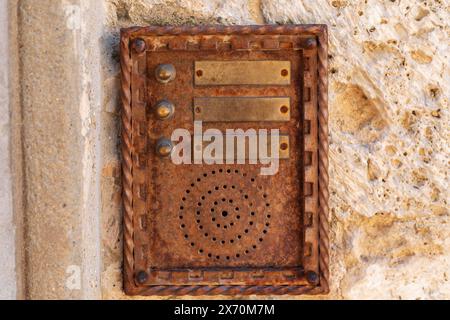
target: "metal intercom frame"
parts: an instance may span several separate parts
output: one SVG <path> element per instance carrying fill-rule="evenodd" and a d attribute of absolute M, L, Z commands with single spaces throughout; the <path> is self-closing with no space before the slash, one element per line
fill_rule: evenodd
<path fill-rule="evenodd" d="M 326 25 L 267 25 L 265 26 L 205 26 L 183 27 L 133 27 L 122 30 L 120 43 L 121 72 L 123 192 L 124 273 L 124 291 L 130 295 L 281 295 L 324 294 L 329 291 L 328 180 L 328 38 Z M 166 285 L 158 282 L 150 283 L 149 278 L 153 272 L 137 265 L 138 255 L 145 255 L 149 248 L 142 248 L 141 238 L 151 232 L 146 229 L 146 216 L 150 213 L 141 200 L 145 199 L 148 187 L 141 177 L 145 174 L 147 159 L 142 150 L 148 151 L 147 128 L 142 125 L 148 107 L 146 99 L 146 80 L 148 76 L 146 52 L 153 49 L 142 38 L 152 38 L 167 37 L 172 38 L 164 45 L 164 49 L 177 51 L 181 58 L 184 50 L 232 50 L 236 48 L 243 50 L 277 50 L 282 48 L 282 41 L 273 41 L 278 37 L 301 36 L 300 45 L 314 54 L 314 69 L 308 72 L 314 75 L 311 89 L 303 95 L 313 95 L 316 100 L 315 110 L 305 111 L 304 128 L 305 141 L 303 153 L 305 166 L 314 164 L 309 171 L 304 174 L 304 187 L 303 194 L 306 207 L 302 215 L 302 224 L 305 230 L 301 246 L 303 255 L 310 255 L 310 268 L 302 268 L 292 277 L 304 279 L 304 283 L 298 282 L 277 284 L 272 282 L 268 284 L 264 282 L 264 273 L 271 274 L 271 268 L 252 273 L 252 283 L 230 284 L 229 277 L 238 272 L 238 268 L 214 272 L 218 274 L 217 280 L 211 281 L 206 284 L 202 282 L 203 273 L 189 268 L 160 272 L 155 271 L 156 276 L 165 279 L 180 271 L 187 282 Z M 263 39 L 256 49 L 253 43 L 246 41 L 228 42 L 226 48 L 219 46 L 225 42 L 216 39 L 227 39 L 233 36 L 237 38 L 249 36 L 256 36 Z M 189 43 L 186 39 L 192 37 L 201 37 L 200 45 L 194 48 L 189 48 Z M 314 198 L 311 208 L 308 208 L 308 197 Z M 285 274 L 286 279 L 293 275 Z"/>

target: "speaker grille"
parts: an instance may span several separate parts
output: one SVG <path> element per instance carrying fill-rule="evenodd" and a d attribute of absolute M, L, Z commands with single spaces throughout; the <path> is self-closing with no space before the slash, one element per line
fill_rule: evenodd
<path fill-rule="evenodd" d="M 180 228 L 188 247 L 200 255 L 217 260 L 235 260 L 251 254 L 257 250 L 266 237 L 270 235 L 271 206 L 269 193 L 262 184 L 258 184 L 258 176 L 249 175 L 244 171 L 228 169 L 218 169 L 205 172 L 189 185 L 181 199 L 179 212 Z"/>

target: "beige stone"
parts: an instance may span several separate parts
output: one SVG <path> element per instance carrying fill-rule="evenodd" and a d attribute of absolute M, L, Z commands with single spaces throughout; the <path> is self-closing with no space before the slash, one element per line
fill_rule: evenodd
<path fill-rule="evenodd" d="M 421 50 L 413 50 L 415 51 L 411 51 L 411 57 L 417 62 L 421 64 L 428 64 L 432 62 L 432 57 Z"/>
<path fill-rule="evenodd" d="M 126 298 L 122 291 L 121 265 L 122 265 L 121 187 L 119 146 L 119 28 L 132 25 L 181 24 L 323 23 L 330 27 L 330 226 L 331 226 L 331 294 L 324 299 L 450 299 L 449 164 L 449 5 L 442 1 L 327 0 L 19 0 L 18 40 L 20 46 L 20 113 L 23 115 L 23 166 L 25 171 L 22 188 L 25 196 L 26 296 L 30 298 Z M 70 278 L 80 267 L 80 289 L 67 288 Z M 13 127 L 22 126 L 14 116 Z M 12 203 L 19 203 L 17 191 Z M 14 215 L 20 216 L 20 205 Z"/>
<path fill-rule="evenodd" d="M 272 23 L 325 23 L 329 25 L 330 39 L 330 67 L 332 71 L 330 80 L 331 193 L 333 250 L 332 255 L 333 295 L 345 298 L 371 298 L 406 299 L 447 297 L 449 288 L 446 272 L 450 265 L 449 252 L 445 245 L 449 223 L 448 208 L 449 194 L 438 193 L 443 189 L 448 190 L 449 128 L 448 106 L 449 80 L 448 51 L 449 13 L 444 3 L 436 2 L 398 1 L 349 1 L 343 6 L 334 1 L 263 1 L 262 6 L 266 21 Z M 410 227 L 416 221 L 423 221 L 427 231 L 418 233 Z M 437 207 L 445 208 L 443 217 L 436 214 Z M 378 119 L 381 126 L 374 126 Z M 374 164 L 380 171 L 373 171 Z M 419 154 L 422 147 L 425 155 Z"/>
<path fill-rule="evenodd" d="M 382 130 L 386 127 L 386 123 L 382 117 L 379 110 L 376 106 L 377 102 L 368 98 L 361 88 L 357 85 L 336 84 L 336 93 L 337 91 L 336 104 L 340 107 L 331 111 L 331 116 L 342 132 L 350 133 L 357 137 L 362 141 L 370 142 L 377 139 L 382 132 Z"/>

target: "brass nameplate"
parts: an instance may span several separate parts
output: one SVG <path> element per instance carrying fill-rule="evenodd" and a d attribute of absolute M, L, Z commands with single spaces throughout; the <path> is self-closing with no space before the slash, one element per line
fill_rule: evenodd
<path fill-rule="evenodd" d="M 194 118 L 196 121 L 211 122 L 227 122 L 276 121 L 285 122 L 290 120 L 290 97 L 263 98 L 247 97 L 203 97 L 201 98 L 194 98 Z"/>
<path fill-rule="evenodd" d="M 256 134 L 246 134 L 224 135 L 222 143 L 221 156 L 217 154 L 213 154 L 210 158 L 207 153 L 203 155 L 205 160 L 221 160 L 224 164 L 229 156 L 231 160 L 252 160 L 257 161 L 258 159 L 267 160 L 275 159 L 286 160 L 290 158 L 290 142 L 289 135 L 280 133 L 278 136 L 278 154 L 276 155 L 272 148 L 272 137 L 269 130 L 266 138 L 267 144 L 267 148 L 264 152 L 259 149 L 260 145 L 258 140 L 262 138 Z M 199 137 L 196 139 L 193 135 L 194 147 L 193 152 L 202 150 L 202 152 L 213 142 L 217 143 L 214 136 L 203 135 L 203 137 Z M 233 151 L 231 154 L 227 154 L 228 147 L 226 142 L 230 142 L 233 147 Z M 249 142 L 253 142 L 254 150 L 249 146 Z M 198 140 L 199 143 L 194 143 Z"/>
<path fill-rule="evenodd" d="M 291 85 L 291 61 L 195 61 L 195 85 Z"/>

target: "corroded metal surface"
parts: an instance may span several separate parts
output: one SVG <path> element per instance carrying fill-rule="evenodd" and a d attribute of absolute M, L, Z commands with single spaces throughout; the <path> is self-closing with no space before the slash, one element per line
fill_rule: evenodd
<path fill-rule="evenodd" d="M 130 292 L 134 289 L 134 251 L 133 228 L 132 186 L 132 164 L 131 153 L 132 155 L 131 136 L 132 132 L 131 125 L 131 71 L 132 65 L 130 53 L 130 39 L 126 32 L 121 32 L 121 44 L 120 48 L 121 52 L 121 92 L 122 114 L 122 183 L 123 189 L 122 198 L 124 213 L 123 225 L 124 241 L 124 287 L 125 291 Z"/>
<path fill-rule="evenodd" d="M 123 29 L 121 44 L 123 124 L 124 220 L 124 272 L 125 292 L 134 295 L 220 295 L 324 293 L 328 291 L 328 186 L 327 81 L 327 38 L 325 25 L 305 26 L 183 27 L 158 27 Z M 169 159 L 159 156 L 156 148 L 162 137 L 169 137 L 175 128 L 184 128 L 193 133 L 193 102 L 196 97 L 291 97 L 290 120 L 285 122 L 230 122 L 204 123 L 204 129 L 278 129 L 288 136 L 289 160 L 280 161 L 280 172 L 274 176 L 259 176 L 260 165 L 174 165 Z M 200 60 L 219 61 L 289 61 L 291 84 L 283 86 L 195 86 L 195 62 Z M 176 109 L 169 119 L 162 121 L 155 108 L 161 100 L 169 100 Z M 172 75 L 161 73 L 160 66 L 173 65 Z"/>
<path fill-rule="evenodd" d="M 268 161 L 272 159 L 278 159 L 285 160 L 290 158 L 290 142 L 289 135 L 281 133 L 279 134 L 267 137 L 267 149 L 263 152 L 260 150 L 260 146 L 258 142 L 258 134 L 252 135 L 247 134 L 241 136 L 236 134 L 223 136 L 223 150 L 227 150 L 227 143 L 232 143 L 229 149 L 233 151 L 226 155 L 224 163 L 228 159 L 232 160 L 233 162 L 250 160 L 257 161 L 258 159 L 262 159 Z M 201 145 L 204 149 L 210 144 L 210 140 L 214 137 L 204 134 L 205 140 L 198 144 L 194 143 L 194 149 L 197 145 Z M 253 140 L 256 144 L 253 149 L 249 147 L 248 143 L 241 146 L 238 141 L 244 139 L 248 139 L 244 141 L 249 141 Z M 278 138 L 277 150 L 278 148 L 278 155 L 272 146 L 272 139 Z M 205 160 L 214 159 L 214 157 L 204 157 Z M 194 135 L 193 139 L 195 139 Z"/>

